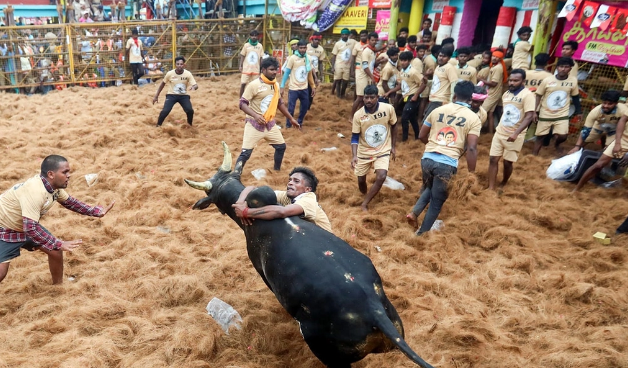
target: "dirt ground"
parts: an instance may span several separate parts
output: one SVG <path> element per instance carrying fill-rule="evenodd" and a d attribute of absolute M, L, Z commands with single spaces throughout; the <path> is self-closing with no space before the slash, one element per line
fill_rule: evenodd
<path fill-rule="evenodd" d="M 65 258 L 65 283 L 52 287 L 45 254 L 25 252 L 13 262 L 0 290 L 0 367 L 141 367 L 322 368 L 300 336 L 298 324 L 285 312 L 248 262 L 243 231 L 213 206 L 201 212 L 190 208 L 203 194 L 185 185 L 183 179 L 201 180 L 212 176 L 222 161 L 221 140 L 227 141 L 235 159 L 240 149 L 244 115 L 238 109 L 239 76 L 200 80 L 199 90 L 191 93 L 195 112 L 195 128 L 185 129 L 185 115 L 178 104 L 160 129 L 154 127 L 166 93 L 155 107 L 150 103 L 158 85 L 93 89 L 76 87 L 42 96 L 0 94 L 1 191 L 38 173 L 42 158 L 50 154 L 61 154 L 69 159 L 73 172 L 67 192 L 88 203 L 105 205 L 116 199 L 115 208 L 103 219 L 83 217 L 56 205 L 41 222 L 55 235 L 65 240 L 82 239 L 85 244 Z M 588 184 L 580 194 L 571 195 L 572 184 L 555 182 L 544 177 L 554 150 L 545 148 L 541 157 L 532 157 L 527 145 L 508 186 L 501 195 L 486 190 L 490 136 L 481 136 L 477 175 L 469 175 L 464 160 L 441 215 L 445 229 L 418 238 L 404 220 L 421 186 L 420 158 L 424 147 L 419 141 L 400 144 L 388 175 L 404 184 L 405 190 L 382 189 L 366 214 L 359 209 L 362 198 L 350 166 L 350 102 L 332 98 L 326 85 L 306 119 L 304 131 L 283 130 L 288 146 L 282 172 L 272 172 L 273 149 L 264 143 L 258 145 L 242 176 L 244 184 L 285 188 L 290 168 L 304 164 L 314 169 L 321 182 L 317 195 L 332 224 L 335 234 L 371 258 L 384 281 L 385 291 L 403 319 L 408 344 L 433 366 L 444 367 L 628 367 L 628 236 L 614 237 L 611 246 L 599 245 L 591 236 L 598 231 L 612 234 L 625 217 L 628 205 L 625 188 L 601 189 Z M 242 329 L 225 334 L 204 308 L 214 296 L 232 305 L 243 317 Z M 401 352 L 371 355 L 353 366 L 358 368 L 415 367 Z M 261 167 L 268 171 L 268 177 L 257 181 L 250 172 Z M 89 187 L 83 176 L 98 173 L 97 183 Z"/>

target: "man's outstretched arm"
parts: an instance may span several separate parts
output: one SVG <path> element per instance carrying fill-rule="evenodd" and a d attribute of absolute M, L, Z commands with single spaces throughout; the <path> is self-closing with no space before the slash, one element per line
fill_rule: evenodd
<path fill-rule="evenodd" d="M 95 206 L 93 207 L 86 204 L 71 196 L 68 199 L 61 203 L 64 207 L 74 212 L 84 215 L 95 217 L 102 217 L 112 208 L 115 203 L 115 201 L 110 204 L 106 209 L 101 206 Z"/>

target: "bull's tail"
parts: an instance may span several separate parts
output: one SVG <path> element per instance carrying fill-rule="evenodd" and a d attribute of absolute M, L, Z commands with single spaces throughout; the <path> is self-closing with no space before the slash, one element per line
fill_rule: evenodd
<path fill-rule="evenodd" d="M 422 359 L 417 353 L 412 350 L 398 331 L 388 316 L 384 313 L 384 309 L 380 306 L 382 313 L 378 315 L 375 321 L 375 326 L 400 349 L 402 353 L 406 355 L 411 360 L 423 368 L 434 368 L 434 367 Z"/>

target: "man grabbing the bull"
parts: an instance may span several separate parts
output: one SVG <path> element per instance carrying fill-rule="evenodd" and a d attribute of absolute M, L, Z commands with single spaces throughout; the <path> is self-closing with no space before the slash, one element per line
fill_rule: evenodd
<path fill-rule="evenodd" d="M 332 233 L 330 221 L 325 213 L 318 203 L 315 192 L 317 188 L 318 180 L 311 169 L 304 167 L 296 167 L 290 173 L 286 191 L 275 191 L 277 198 L 278 205 L 269 205 L 258 208 L 249 208 L 245 200 L 248 194 L 257 187 L 252 186 L 246 187 L 241 193 L 236 203 L 231 206 L 235 209 L 236 214 L 241 220 L 244 225 L 252 225 L 253 219 L 270 220 L 298 216 L 307 221 L 313 222 L 320 227 Z"/>
<path fill-rule="evenodd" d="M 77 213 L 94 217 L 103 217 L 113 206 L 115 202 L 104 208 L 100 206 L 91 207 L 68 195 L 64 189 L 67 187 L 70 176 L 70 165 L 64 157 L 56 155 L 46 156 L 42 163 L 40 174 L 10 188 L 0 196 L 0 283 L 8 273 L 10 262 L 19 256 L 21 247 L 30 251 L 39 250 L 47 254 L 49 266 L 53 284 L 61 284 L 63 280 L 63 251 L 71 251 L 80 246 L 82 240 L 63 241 L 55 237 L 38 222 L 57 201 L 66 208 Z"/>

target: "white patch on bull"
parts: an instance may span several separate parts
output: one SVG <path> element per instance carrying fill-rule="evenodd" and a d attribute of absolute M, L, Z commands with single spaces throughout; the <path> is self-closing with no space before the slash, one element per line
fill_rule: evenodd
<path fill-rule="evenodd" d="M 326 256 L 333 256 L 334 253 L 333 252 L 328 250 L 329 251 L 325 251 L 324 254 Z"/>
<path fill-rule="evenodd" d="M 304 337 L 301 327 L 301 323 L 298 321 L 297 321 L 299 325 L 299 329 L 300 333 L 302 336 L 303 337 Z"/>
<path fill-rule="evenodd" d="M 374 289 L 377 295 L 381 296 L 381 287 L 379 285 L 375 284 L 372 285 L 374 285 Z"/>
<path fill-rule="evenodd" d="M 294 231 L 299 232 L 300 229 L 299 226 L 293 223 L 290 218 L 285 218 L 285 221 L 292 227 Z"/>
<path fill-rule="evenodd" d="M 349 273 L 345 273 L 344 276 L 347 281 L 352 281 L 352 282 L 354 281 L 354 277 Z"/>

